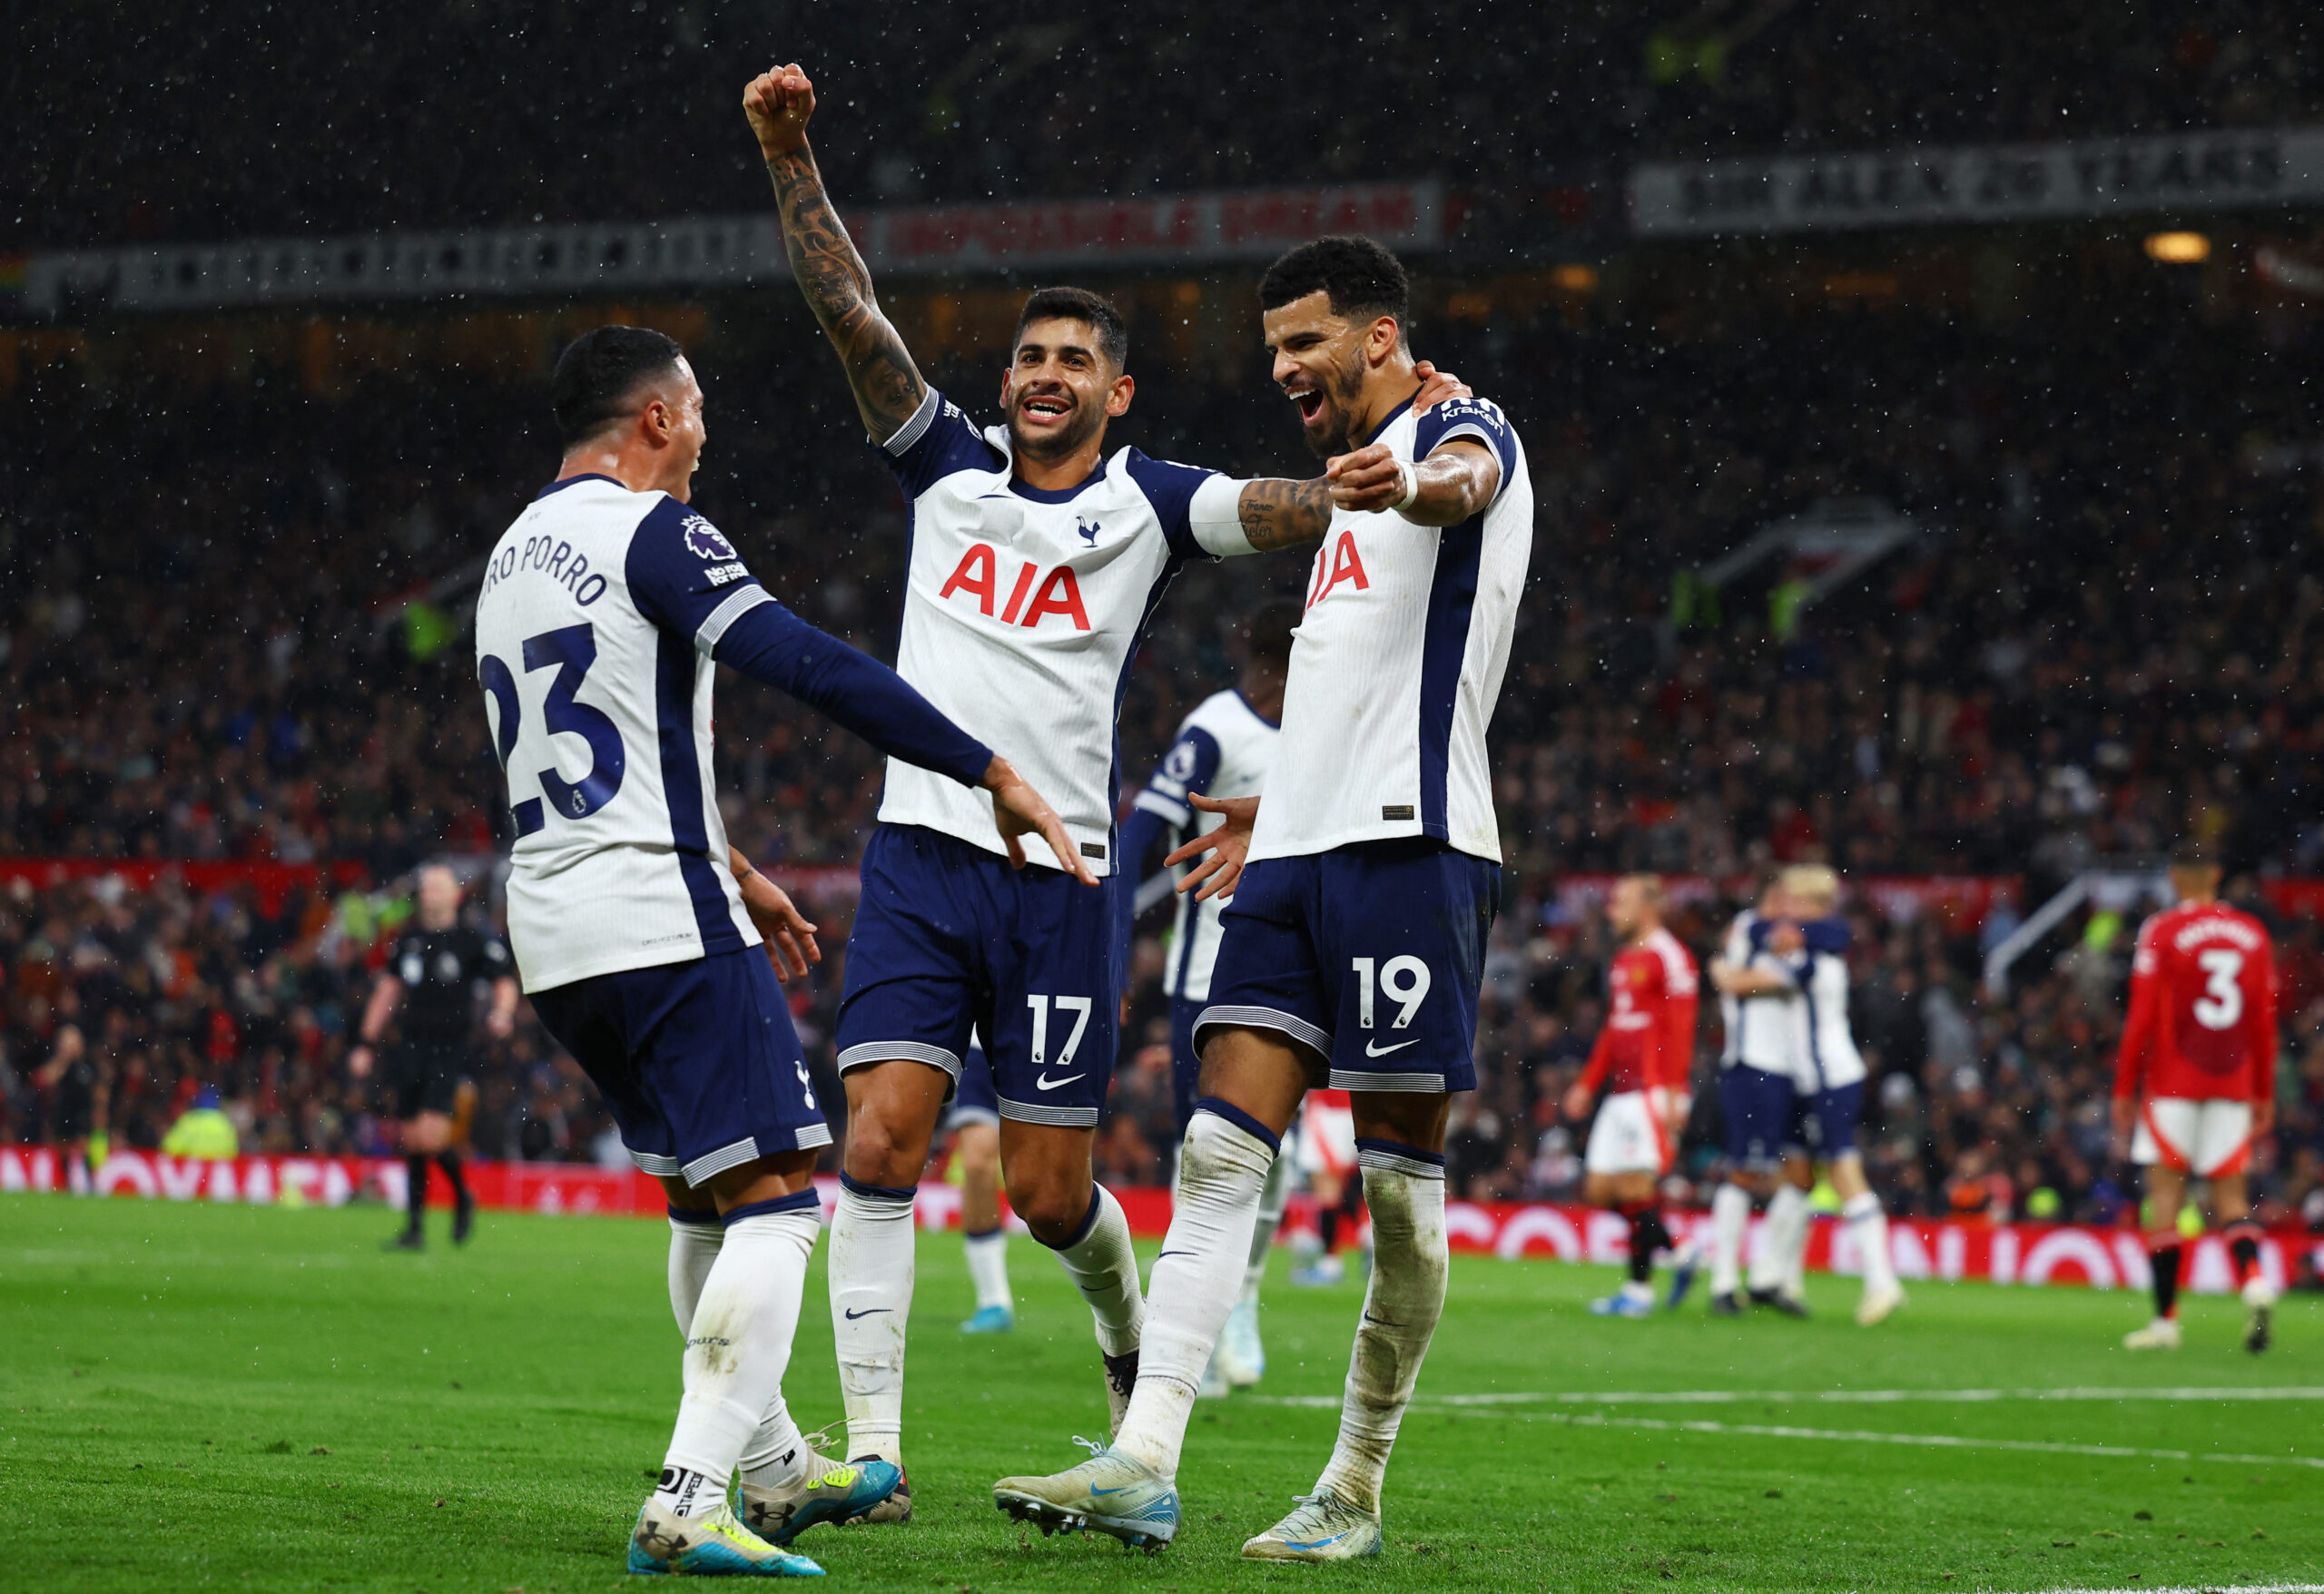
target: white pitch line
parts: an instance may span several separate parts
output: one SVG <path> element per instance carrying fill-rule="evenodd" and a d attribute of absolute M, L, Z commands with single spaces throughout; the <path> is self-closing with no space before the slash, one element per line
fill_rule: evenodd
<path fill-rule="evenodd" d="M 2053 1589 L 2041 1594 L 2324 1594 L 2324 1584 L 2304 1583 L 2270 1583 L 2255 1585 L 2206 1584 L 2149 1588 L 2143 1585 L 2111 1589 Z"/>
<path fill-rule="evenodd" d="M 1658 1431 L 1889 1444 L 1923 1447 L 2053 1453 L 2106 1458 L 2208 1461 L 2243 1465 L 2290 1465 L 2324 1470 L 2324 1458 L 2234 1453 L 1935 1434 L 1903 1434 L 1872 1431 L 1836 1431 L 1773 1424 L 1725 1423 L 1705 1420 L 1678 1420 L 1610 1416 L 1602 1413 L 1548 1414 L 1537 1419 L 1532 1413 L 1511 1412 L 1506 1415 L 1521 1421 L 1544 1420 L 1571 1426 L 1621 1427 Z"/>
<path fill-rule="evenodd" d="M 1463 1408 L 1542 1403 L 1578 1405 L 1643 1404 L 1849 1403 L 1989 1403 L 2013 1402 L 2115 1403 L 2128 1402 L 2200 1402 L 2324 1401 L 2324 1386 L 2237 1387 L 2159 1387 L 2123 1388 L 1848 1390 L 1812 1392 L 1722 1390 L 1642 1392 L 1511 1392 L 1416 1397 L 1414 1404 Z M 1336 1408 L 1342 1400 L 1338 1395 L 1249 1397 L 1275 1403 Z"/>

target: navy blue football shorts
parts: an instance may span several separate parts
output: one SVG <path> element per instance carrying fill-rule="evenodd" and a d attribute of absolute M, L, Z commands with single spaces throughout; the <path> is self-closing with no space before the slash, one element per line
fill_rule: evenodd
<path fill-rule="evenodd" d="M 1130 882 L 1118 872 L 1091 889 L 1059 870 L 1036 864 L 1016 871 L 1005 857 L 923 826 L 881 825 L 865 848 L 862 896 L 849 942 L 845 988 L 835 1029 L 840 1071 L 901 1058 L 942 1069 L 958 1087 L 972 1030 L 980 1035 L 990 1065 L 994 1100 L 1001 1118 L 1055 1127 L 1095 1127 L 1107 1096 L 1118 1042 L 1117 902 Z"/>
<path fill-rule="evenodd" d="M 1785 1147 L 1816 1159 L 1833 1159 L 1856 1150 L 1857 1127 L 1861 1114 L 1865 1087 L 1861 1081 L 1845 1086 L 1796 1094 Z"/>
<path fill-rule="evenodd" d="M 957 1128 L 964 1124 L 983 1123 L 998 1126 L 1000 1112 L 989 1059 L 982 1048 L 972 1040 L 964 1055 L 961 1068 L 945 1120 L 947 1128 Z"/>
<path fill-rule="evenodd" d="M 1738 1063 L 1723 1068 L 1720 1076 L 1720 1101 L 1725 1122 L 1727 1155 L 1735 1166 L 1757 1171 L 1772 1168 L 1780 1162 L 1784 1146 L 1790 1137 L 1796 1091 L 1791 1076 Z"/>
<path fill-rule="evenodd" d="M 830 1145 L 832 1137 L 816 1102 L 792 1017 L 763 947 L 747 947 L 685 962 L 594 976 L 529 995 L 537 1015 L 591 1078 L 613 1114 L 634 1163 L 649 1175 L 681 1177 L 697 1188 L 720 1172 L 761 1157 Z"/>
<path fill-rule="evenodd" d="M 1323 853 L 1267 859 L 1247 864 L 1222 916 L 1222 937 L 1207 1004 L 1193 1028 L 1196 1048 L 1218 1027 L 1275 1030 L 1320 1057 L 1328 1068 L 1331 1088 L 1441 1094 L 1475 1088 L 1473 1047 L 1486 938 L 1499 906 L 1501 867 L 1429 838 L 1356 843 Z"/>

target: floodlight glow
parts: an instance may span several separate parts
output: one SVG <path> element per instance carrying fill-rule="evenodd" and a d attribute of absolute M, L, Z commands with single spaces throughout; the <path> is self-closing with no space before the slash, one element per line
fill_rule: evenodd
<path fill-rule="evenodd" d="M 2203 233 L 2190 231 L 2165 231 L 2149 235 L 2144 241 L 2144 251 L 2150 258 L 2163 263 L 2200 263 L 2207 259 L 2211 251 L 2211 241 Z"/>

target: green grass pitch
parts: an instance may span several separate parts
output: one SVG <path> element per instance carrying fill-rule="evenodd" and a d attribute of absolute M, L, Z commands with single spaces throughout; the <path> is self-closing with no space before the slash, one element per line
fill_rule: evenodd
<path fill-rule="evenodd" d="M 990 1506 L 993 1477 L 1068 1465 L 1106 1421 L 1088 1317 L 1053 1263 L 1029 1241 L 1011 1251 L 1021 1318 L 1014 1335 L 970 1341 L 954 1329 L 970 1304 L 955 1236 L 923 1236 L 908 1392 L 908 1449 L 919 1518 L 909 1529 L 815 1530 L 800 1541 L 841 1587 L 877 1590 L 1205 1589 L 1328 1581 L 1346 1589 L 2052 1589 L 2324 1583 L 2324 1303 L 2288 1302 L 2270 1355 L 2243 1355 L 2231 1302 L 2191 1301 L 2183 1353 L 2137 1358 L 2115 1348 L 2142 1304 L 2129 1294 L 1921 1284 L 1904 1314 L 1872 1333 L 1848 1323 L 1852 1282 L 1815 1280 L 1816 1319 L 1595 1321 L 1582 1308 L 1609 1270 L 1456 1257 L 1451 1300 L 1389 1475 L 1386 1555 L 1352 1569 L 1245 1567 L 1236 1550 L 1310 1484 L 1328 1451 L 1359 1290 L 1271 1289 L 1265 1310 L 1271 1366 L 1260 1393 L 1199 1408 L 1180 1481 L 1188 1517 L 1177 1546 L 1150 1559 L 1100 1538 L 1029 1538 Z M 675 1406 L 679 1349 L 663 1284 L 666 1231 L 653 1222 L 487 1215 L 470 1248 L 381 1255 L 388 1215 L 0 1196 L 0 1588 L 30 1589 L 334 1589 L 507 1594 L 624 1588 L 623 1538 L 661 1455 Z M 840 1413 L 821 1281 L 812 1286 L 786 1390 L 808 1426 Z"/>

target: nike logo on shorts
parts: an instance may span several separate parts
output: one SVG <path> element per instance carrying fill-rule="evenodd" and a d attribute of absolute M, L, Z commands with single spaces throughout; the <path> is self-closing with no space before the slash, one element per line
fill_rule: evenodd
<path fill-rule="evenodd" d="M 1413 1039 L 1384 1048 L 1374 1042 L 1367 1043 L 1365 1054 L 1367 1058 L 1378 1058 L 1385 1056 L 1420 1043 L 1417 1038 Z"/>
<path fill-rule="evenodd" d="M 1055 1089 L 1083 1077 L 1082 1075 L 1068 1076 L 1054 1081 L 1048 1079 L 1045 1071 L 1037 1076 L 1037 1087 L 1045 1091 Z"/>
<path fill-rule="evenodd" d="M 846 1309 L 844 1314 L 848 1321 L 854 1321 L 867 1315 L 892 1311 L 888 1308 L 872 1308 L 861 1311 Z"/>

